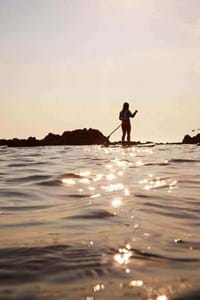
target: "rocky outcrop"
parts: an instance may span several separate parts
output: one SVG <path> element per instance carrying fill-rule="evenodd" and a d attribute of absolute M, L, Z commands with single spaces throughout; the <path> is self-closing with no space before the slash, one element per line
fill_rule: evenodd
<path fill-rule="evenodd" d="M 199 144 L 200 142 L 200 134 L 196 134 L 198 135 L 192 137 L 189 135 L 185 135 L 182 142 L 184 144 Z"/>
<path fill-rule="evenodd" d="M 98 145 L 104 144 L 107 140 L 107 139 L 99 130 L 93 129 L 77 129 L 79 130 L 70 131 L 66 131 L 61 135 L 50 133 L 42 139 L 38 140 L 34 137 L 30 137 L 27 139 L 17 139 L 17 138 L 6 140 L 4 139 L 0 140 L 0 146 L 17 147 L 24 147 L 43 146 L 64 145 Z"/>

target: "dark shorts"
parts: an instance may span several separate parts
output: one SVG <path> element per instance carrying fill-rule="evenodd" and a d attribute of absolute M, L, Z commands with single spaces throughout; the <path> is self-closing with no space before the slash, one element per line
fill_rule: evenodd
<path fill-rule="evenodd" d="M 128 120 L 123 120 L 122 123 L 122 130 L 125 131 L 130 131 L 131 129 L 130 121 Z"/>

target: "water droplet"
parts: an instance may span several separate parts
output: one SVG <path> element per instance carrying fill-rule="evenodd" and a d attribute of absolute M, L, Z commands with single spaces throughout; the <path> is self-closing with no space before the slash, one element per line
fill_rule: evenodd
<path fill-rule="evenodd" d="M 137 167 L 143 166 L 145 164 L 141 161 L 137 161 L 136 164 Z"/>
<path fill-rule="evenodd" d="M 139 287 L 143 286 L 143 281 L 139 280 L 132 280 L 129 285 L 130 286 L 135 287 Z"/>
<path fill-rule="evenodd" d="M 157 300 L 167 300 L 168 299 L 166 295 L 161 295 L 157 297 Z"/>
<path fill-rule="evenodd" d="M 87 178 L 84 178 L 79 181 L 84 184 L 89 184 L 90 182 L 91 181 Z"/>
<path fill-rule="evenodd" d="M 109 179 L 109 181 L 115 179 L 117 177 L 115 175 L 111 173 L 112 174 L 108 174 L 106 177 L 108 181 Z"/>
<path fill-rule="evenodd" d="M 174 242 L 177 243 L 182 243 L 183 241 L 184 240 L 177 238 L 179 239 L 174 239 Z"/>
<path fill-rule="evenodd" d="M 88 190 L 92 191 L 96 189 L 97 188 L 90 186 L 92 187 L 88 187 Z"/>
<path fill-rule="evenodd" d="M 69 185 L 75 185 L 76 184 L 75 180 L 67 178 L 63 178 L 65 179 L 62 179 L 62 183 Z"/>
<path fill-rule="evenodd" d="M 104 289 L 105 288 L 104 284 L 98 284 L 93 287 L 94 292 L 97 292 Z"/>
<path fill-rule="evenodd" d="M 128 264 L 129 262 L 129 260 L 132 255 L 132 251 L 131 251 L 126 248 L 120 248 L 118 251 L 118 253 L 114 255 L 114 259 L 117 263 L 121 265 L 124 264 Z"/>
<path fill-rule="evenodd" d="M 91 195 L 91 198 L 98 198 L 102 195 L 98 193 L 99 194 L 95 194 Z"/>
<path fill-rule="evenodd" d="M 121 206 L 122 204 L 122 200 L 119 198 L 117 198 L 112 201 L 112 206 L 115 208 L 117 208 Z"/>
<path fill-rule="evenodd" d="M 82 171 L 78 174 L 83 177 L 88 177 L 91 173 L 88 169 L 87 171 Z"/>

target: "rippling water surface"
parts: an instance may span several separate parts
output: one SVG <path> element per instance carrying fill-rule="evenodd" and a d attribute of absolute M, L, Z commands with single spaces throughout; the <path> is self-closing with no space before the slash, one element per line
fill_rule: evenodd
<path fill-rule="evenodd" d="M 91 146 L 19 148 L 0 148 L 0 299 L 83 299 L 87 300 L 102 299 L 154 299 L 158 300 L 177 299 L 200 299 L 200 290 L 199 286 L 200 276 L 200 158 L 198 146 L 182 146 L 163 145 L 152 147 L 109 147 Z"/>

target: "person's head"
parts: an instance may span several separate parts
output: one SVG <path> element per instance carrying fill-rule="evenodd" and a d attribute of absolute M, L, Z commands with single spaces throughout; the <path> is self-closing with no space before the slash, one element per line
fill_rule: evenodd
<path fill-rule="evenodd" d="M 123 105 L 123 111 L 125 111 L 129 109 L 129 103 L 125 102 Z"/>

